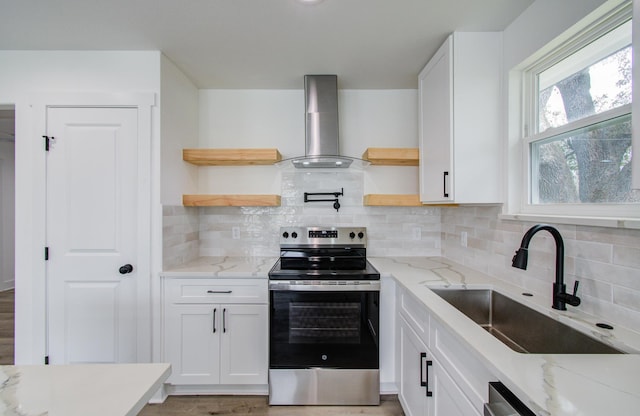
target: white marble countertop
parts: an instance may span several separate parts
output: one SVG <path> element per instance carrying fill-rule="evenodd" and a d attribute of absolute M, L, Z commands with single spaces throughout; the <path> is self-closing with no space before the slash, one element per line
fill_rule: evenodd
<path fill-rule="evenodd" d="M 155 364 L 120 364 L 0 366 L 0 415 L 9 416 L 122 416 L 137 415 L 170 374 L 170 365 L 165 363 Z"/>
<path fill-rule="evenodd" d="M 159 274 L 164 277 L 202 277 L 209 278 L 213 277 L 224 278 L 268 278 L 268 273 L 278 259 L 277 257 L 200 257 L 183 265 L 166 270 Z"/>
<path fill-rule="evenodd" d="M 571 354 L 521 354 L 510 349 L 430 290 L 429 287 L 491 288 L 566 324 L 592 334 L 619 349 L 629 352 L 640 351 L 640 334 L 619 327 L 611 331 L 598 328 L 594 325 L 599 319 L 580 312 L 579 308 L 561 312 L 551 309 L 551 280 L 548 294 L 534 293 L 533 297 L 522 296 L 522 289 L 442 258 L 370 258 L 371 263 L 384 275 L 393 276 L 397 282 L 412 292 L 431 311 L 432 315 L 449 327 L 484 364 L 492 373 L 538 415 L 568 416 L 611 415 L 640 415 L 640 354 L 589 355 Z"/>

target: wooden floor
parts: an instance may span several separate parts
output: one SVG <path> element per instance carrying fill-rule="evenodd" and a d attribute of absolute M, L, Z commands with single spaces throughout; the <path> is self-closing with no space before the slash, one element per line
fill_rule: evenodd
<path fill-rule="evenodd" d="M 272 415 L 279 416 L 313 416 L 366 415 L 404 416 L 396 396 L 382 396 L 381 406 L 268 406 L 266 396 L 171 396 L 162 404 L 149 404 L 141 411 L 140 416 L 209 416 L 213 415 L 254 416 Z"/>
<path fill-rule="evenodd" d="M 10 365 L 14 364 L 14 290 L 10 290 L 6 291 L 0 292 L 0 365 Z"/>

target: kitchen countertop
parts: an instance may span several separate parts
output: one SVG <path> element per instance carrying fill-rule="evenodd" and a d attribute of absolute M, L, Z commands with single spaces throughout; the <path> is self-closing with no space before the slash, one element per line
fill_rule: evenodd
<path fill-rule="evenodd" d="M 370 262 L 384 275 L 394 277 L 396 281 L 414 294 L 430 311 L 432 315 L 446 325 L 466 346 L 504 384 L 538 415 L 604 415 L 608 414 L 625 415 L 638 414 L 640 407 L 640 384 L 637 379 L 640 372 L 640 334 L 619 327 L 612 331 L 595 327 L 595 323 L 600 322 L 597 318 L 580 312 L 579 307 L 562 312 L 551 309 L 552 276 L 550 277 L 548 294 L 534 293 L 533 297 L 522 297 L 522 289 L 446 259 L 421 257 L 417 258 L 369 258 Z M 521 354 L 510 349 L 434 293 L 429 287 L 444 287 L 456 288 L 490 288 L 509 296 L 534 309 L 575 328 L 579 328 L 623 351 L 636 353 L 631 354 L 593 355 L 569 354 Z"/>
<path fill-rule="evenodd" d="M 44 415 L 55 416 L 121 416 L 137 415 L 170 374 L 170 365 L 165 363 L 155 364 L 95 364 L 11 366 L 0 366 L 0 415 L 11 416 L 40 416 Z"/>
<path fill-rule="evenodd" d="M 164 277 L 200 277 L 209 278 L 213 277 L 222 278 L 262 278 L 267 279 L 269 271 L 279 258 L 275 257 L 230 257 L 200 257 L 192 261 L 177 267 L 171 268 L 159 274 Z"/>

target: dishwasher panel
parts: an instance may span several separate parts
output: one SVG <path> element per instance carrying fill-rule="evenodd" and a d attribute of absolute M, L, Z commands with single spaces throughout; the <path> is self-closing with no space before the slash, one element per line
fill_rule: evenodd
<path fill-rule="evenodd" d="M 489 402 L 484 405 L 484 416 L 535 416 L 535 414 L 529 409 L 510 391 L 500 382 L 489 382 Z"/>

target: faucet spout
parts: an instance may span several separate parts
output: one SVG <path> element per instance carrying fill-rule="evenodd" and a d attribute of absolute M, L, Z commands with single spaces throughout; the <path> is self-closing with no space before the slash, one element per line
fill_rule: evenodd
<path fill-rule="evenodd" d="M 530 228 L 523 237 L 520 247 L 516 252 L 512 260 L 512 266 L 524 270 L 527 268 L 528 253 L 528 247 L 533 236 L 538 232 L 544 230 L 550 233 L 554 237 L 556 248 L 555 281 L 553 285 L 553 303 L 552 308 L 560 310 L 566 310 L 566 302 L 573 306 L 578 306 L 580 303 L 580 298 L 576 296 L 578 286 L 578 282 L 576 281 L 573 294 L 566 293 L 566 286 L 564 282 L 564 245 L 562 237 L 559 231 L 553 226 L 546 224 L 539 224 Z"/>

